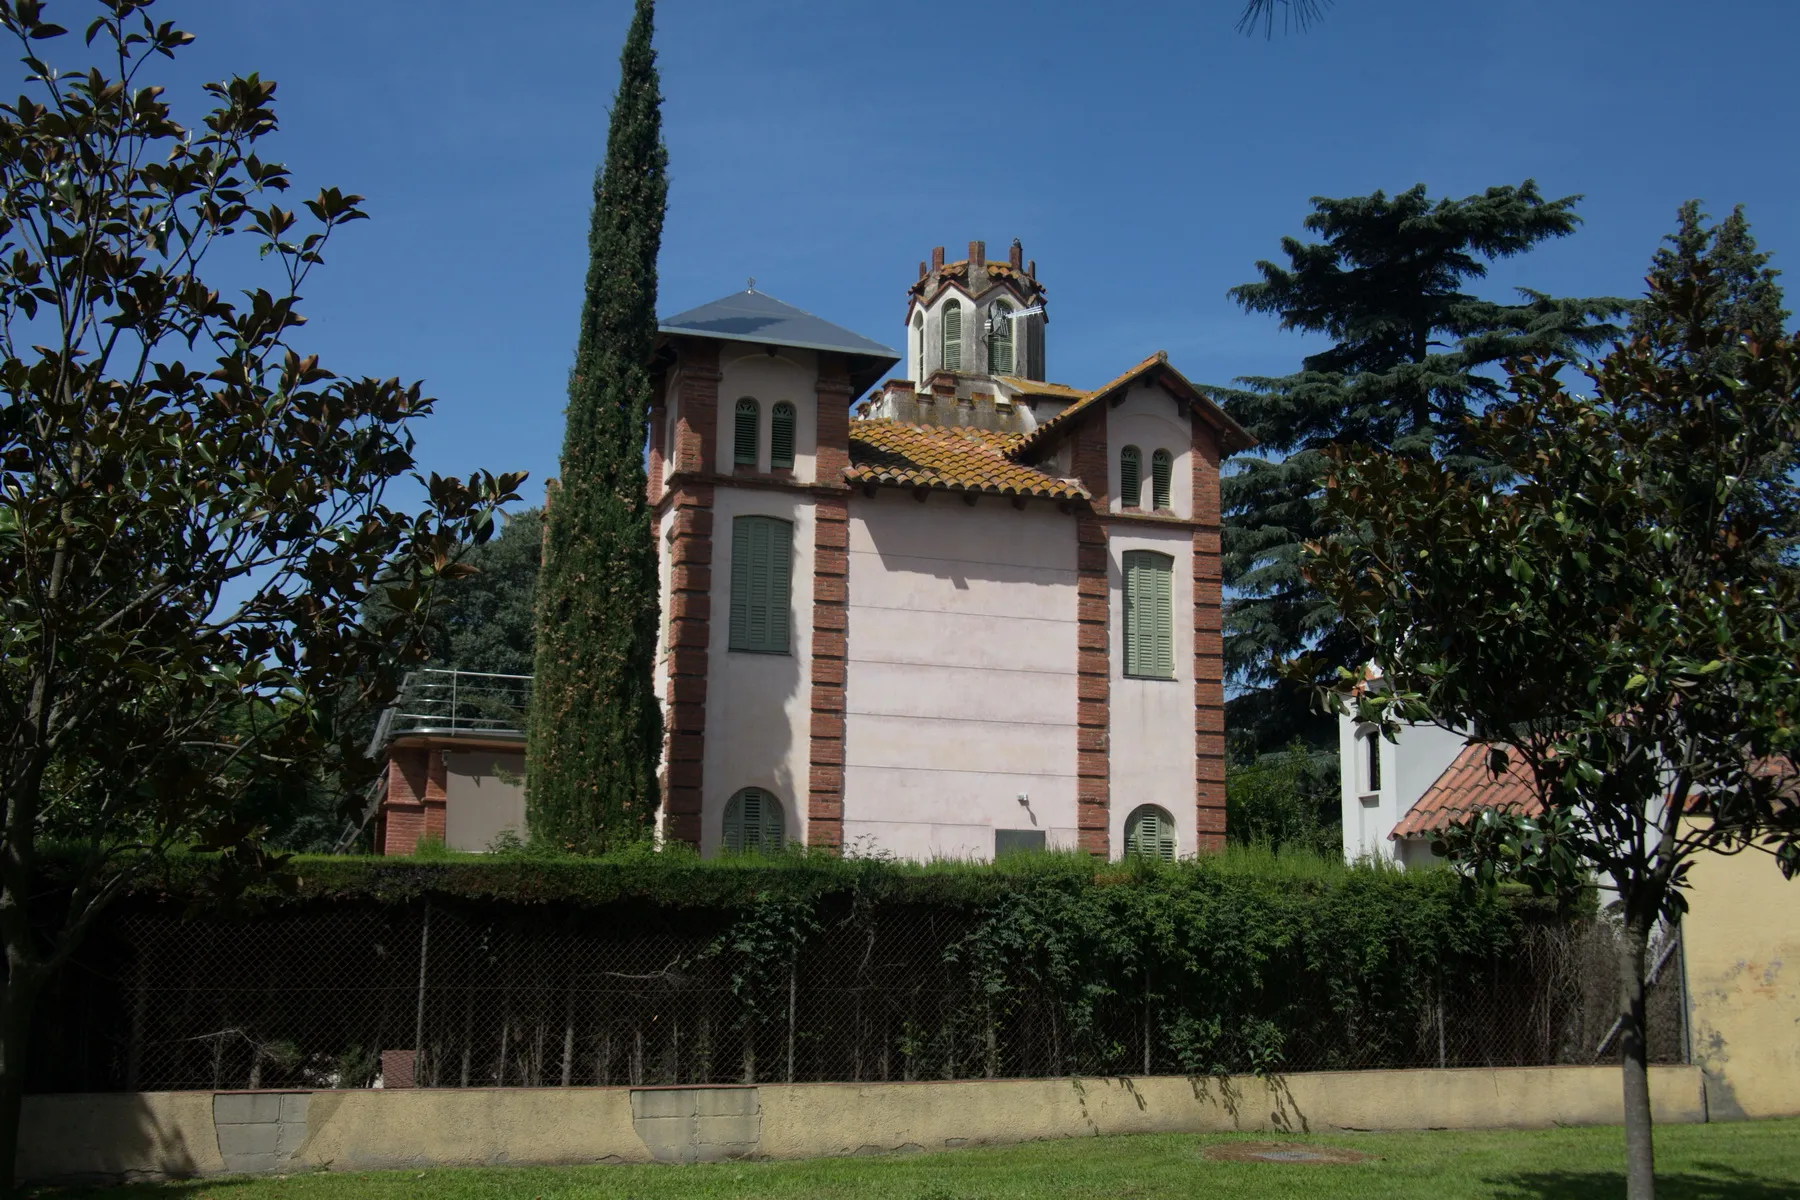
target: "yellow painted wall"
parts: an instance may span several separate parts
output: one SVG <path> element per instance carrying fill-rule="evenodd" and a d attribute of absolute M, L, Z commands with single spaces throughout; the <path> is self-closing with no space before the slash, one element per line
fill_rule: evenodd
<path fill-rule="evenodd" d="M 1683 923 L 1693 1061 L 1703 1068 L 1710 1120 L 1800 1114 L 1800 881 L 1787 881 L 1767 854 L 1748 852 L 1735 856 L 1702 855 L 1690 870 L 1689 912 Z"/>
<path fill-rule="evenodd" d="M 1620 1122 L 1621 1088 L 1617 1067 L 1556 1067 L 1485 1070 L 1376 1071 L 1199 1080 L 1176 1078 L 769 1085 L 741 1088 L 644 1089 L 610 1088 L 360 1090 L 314 1092 L 304 1099 L 304 1129 L 282 1132 L 280 1171 L 333 1170 L 547 1163 L 682 1161 L 738 1155 L 790 1158 L 961 1146 L 1104 1134 L 1254 1130 L 1298 1134 L 1328 1130 L 1523 1127 Z M 18 1173 L 25 1181 L 201 1175 L 227 1171 L 219 1130 L 229 1130 L 239 1152 L 262 1150 L 245 1126 L 215 1125 L 213 1092 L 27 1097 Z M 1656 1121 L 1681 1123 L 1704 1120 L 1699 1072 L 1693 1067 L 1658 1067 L 1651 1070 Z"/>

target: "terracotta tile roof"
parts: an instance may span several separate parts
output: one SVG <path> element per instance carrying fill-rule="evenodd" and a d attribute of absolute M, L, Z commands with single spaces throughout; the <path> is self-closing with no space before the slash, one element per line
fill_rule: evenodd
<path fill-rule="evenodd" d="M 1391 839 L 1426 836 L 1442 831 L 1484 808 L 1533 816 L 1544 812 L 1527 768 L 1515 758 L 1509 761 L 1508 768 L 1497 777 L 1488 772 L 1488 744 L 1468 744 L 1391 831 Z"/>
<path fill-rule="evenodd" d="M 1008 457 L 1024 442 L 1024 434 L 957 427 L 916 425 L 885 419 L 858 419 L 849 423 L 850 465 L 844 476 L 851 481 L 927 487 L 935 489 L 1062 499 L 1086 499 L 1089 495 L 1078 482 L 1054 476 Z"/>

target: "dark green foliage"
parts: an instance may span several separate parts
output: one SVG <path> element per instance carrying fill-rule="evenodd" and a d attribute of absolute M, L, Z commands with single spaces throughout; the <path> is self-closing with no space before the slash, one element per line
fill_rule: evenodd
<path fill-rule="evenodd" d="M 655 814 L 662 717 L 651 686 L 659 597 L 642 456 L 651 391 L 650 366 L 656 328 L 657 261 L 666 204 L 666 153 L 660 131 L 660 96 L 652 42 L 653 0 L 639 0 L 621 58 L 621 81 L 611 114 L 605 165 L 596 178 L 589 239 L 590 260 L 575 364 L 571 375 L 560 489 L 553 492 L 537 604 L 534 695 L 529 724 L 528 812 L 533 837 L 569 850 L 596 852 L 646 837 Z"/>
<path fill-rule="evenodd" d="M 507 517 L 499 535 L 483 545 L 471 547 L 462 561 L 477 572 L 446 585 L 433 612 L 433 625 L 427 636 L 431 666 L 467 671 L 527 675 L 533 672 L 536 586 L 543 550 L 544 525 L 542 509 L 529 508 Z"/>
<path fill-rule="evenodd" d="M 1242 845 L 1264 845 L 1274 850 L 1297 849 L 1332 857 L 1342 852 L 1341 789 L 1337 754 L 1315 750 L 1296 740 L 1283 750 L 1265 754 L 1248 763 L 1227 765 L 1227 838 Z"/>
<path fill-rule="evenodd" d="M 1705 293 L 1701 322 L 1738 332 L 1739 337 L 1699 352 L 1705 359 L 1691 363 L 1694 368 L 1717 374 L 1734 374 L 1748 362 L 1741 340 L 1766 341 L 1784 336 L 1788 316 L 1776 270 L 1767 266 L 1771 255 L 1758 251 L 1741 205 L 1723 221 L 1709 228 L 1698 201 L 1687 201 L 1678 212 L 1678 227 L 1654 256 L 1649 279 L 1653 290 L 1632 321 L 1631 332 L 1660 344 L 1679 345 L 1687 339 L 1670 301 L 1680 281 L 1703 273 L 1716 280 L 1716 289 Z M 1771 552 L 1791 559 L 1800 543 L 1800 503 L 1796 503 L 1792 465 L 1776 458 L 1753 467 L 1767 515 L 1760 520 L 1772 530 Z"/>
<path fill-rule="evenodd" d="M 745 1023 L 784 1023 L 792 965 L 826 939 L 862 945 L 863 930 L 934 929 L 953 989 L 932 1005 L 930 1057 L 956 1039 L 964 1073 L 982 1074 L 983 1029 L 1008 1022 L 1028 1001 L 1053 1004 L 1065 1047 L 1122 1073 L 1142 1071 L 1145 1004 L 1150 1003 L 1156 1069 L 1198 1074 L 1278 1069 L 1298 1052 L 1312 1066 L 1354 1066 L 1403 1060 L 1417 1035 L 1417 1013 L 1443 980 L 1482 981 L 1502 970 L 1532 925 L 1556 919 L 1527 896 L 1465 892 L 1449 872 L 1400 873 L 1308 858 L 1230 853 L 1172 864 L 1101 864 L 1084 855 L 1030 855 L 1001 864 L 926 866 L 801 854 L 753 863 L 637 850 L 601 859 L 519 854 L 429 862 L 387 859 L 315 858 L 297 860 L 298 890 L 254 892 L 265 914 L 376 902 L 399 909 L 432 895 L 441 907 L 544 928 L 559 925 L 681 929 L 696 957 L 724 965 Z M 159 887 L 147 881 L 136 890 L 138 902 L 180 902 L 200 870 L 175 862 Z"/>
<path fill-rule="evenodd" d="M 1462 472 L 1480 471 L 1488 460 L 1462 437 L 1462 420 L 1500 395 L 1501 385 L 1487 370 L 1513 357 L 1561 353 L 1602 344 L 1621 332 L 1608 320 L 1630 309 L 1618 299 L 1564 300 L 1525 290 L 1514 304 L 1490 301 L 1463 291 L 1468 281 L 1484 277 L 1489 261 L 1523 253 L 1544 240 L 1569 235 L 1578 225 L 1574 197 L 1546 201 L 1530 181 L 1457 200 L 1430 201 L 1422 184 L 1392 197 L 1316 198 L 1304 226 L 1321 240 L 1282 239 L 1288 266 L 1259 261 L 1260 281 L 1239 286 L 1230 293 L 1248 311 L 1279 315 L 1282 328 L 1329 336 L 1335 344 L 1304 359 L 1300 372 L 1280 378 L 1244 378 L 1245 390 L 1222 394 L 1229 412 L 1259 438 L 1264 457 L 1245 459 L 1223 481 L 1225 582 L 1234 594 L 1225 622 L 1227 671 L 1253 690 L 1235 699 L 1231 716 L 1236 736 L 1250 754 L 1276 748 L 1297 735 L 1318 744 L 1329 736 L 1299 694 L 1276 683 L 1278 661 L 1310 646 L 1324 665 L 1347 666 L 1366 658 L 1366 647 L 1300 573 L 1302 548 L 1324 534 L 1319 481 L 1330 448 L 1356 444 L 1413 456 L 1440 458 Z"/>
<path fill-rule="evenodd" d="M 1446 835 L 1443 848 L 1476 878 L 1522 878 L 1549 889 L 1595 871 L 1612 879 L 1623 925 L 1619 976 L 1629 1194 L 1638 1200 L 1654 1190 L 1644 1014 L 1646 947 L 1655 922 L 1680 917 L 1689 866 L 1702 853 L 1743 854 L 1744 868 L 1800 873 L 1800 727 L 1799 581 L 1770 550 L 1800 467 L 1800 346 L 1785 338 L 1745 339 L 1731 298 L 1743 276 L 1701 254 L 1659 264 L 1643 335 L 1584 368 L 1587 396 L 1566 389 L 1556 361 L 1516 365 L 1509 384 L 1516 398 L 1469 426 L 1471 439 L 1510 472 L 1504 487 L 1430 461 L 1358 449 L 1338 452 L 1327 487 L 1327 511 L 1344 536 L 1324 542 L 1306 570 L 1370 644 L 1385 673 L 1380 689 L 1345 671 L 1332 694 L 1364 722 L 1434 721 L 1486 743 L 1494 770 L 1514 761 L 1538 790 L 1543 816 L 1488 813 Z"/>

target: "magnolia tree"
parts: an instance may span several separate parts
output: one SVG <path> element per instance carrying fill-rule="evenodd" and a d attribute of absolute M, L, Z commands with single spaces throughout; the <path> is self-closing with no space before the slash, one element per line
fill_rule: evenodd
<path fill-rule="evenodd" d="M 84 30 L 92 67 L 58 71 L 49 59 L 73 38 L 34 0 L 3 0 L 0 22 L 24 50 L 26 95 L 0 109 L 0 556 L 3 842 L 0 846 L 0 932 L 7 963 L 0 999 L 0 1184 L 12 1177 L 32 1004 L 105 907 L 165 849 L 192 844 L 218 852 L 220 888 L 271 865 L 241 807 L 245 792 L 272 775 L 303 771 L 329 755 L 357 758 L 357 731 L 345 717 L 389 698 L 401 663 L 424 652 L 420 633 L 438 581 L 458 574 L 457 547 L 486 539 L 496 505 L 512 499 L 522 475 L 417 478 L 406 423 L 432 409 L 416 384 L 336 376 L 294 346 L 300 290 L 336 229 L 363 216 L 358 198 L 329 188 L 304 203 L 304 216 L 279 205 L 289 172 L 255 152 L 276 127 L 273 83 L 251 76 L 206 86 L 210 110 L 197 128 L 184 128 L 146 72 L 192 38 L 147 14 L 152 0 L 104 0 Z M 267 286 L 228 299 L 201 278 L 208 253 L 233 234 L 260 243 Z M 422 507 L 404 512 L 383 500 L 390 482 L 411 478 L 423 487 Z"/>
<path fill-rule="evenodd" d="M 1790 339 L 1747 340 L 1721 315 L 1724 280 L 1699 260 L 1685 276 L 1654 281 L 1650 303 L 1670 316 L 1586 371 L 1586 395 L 1565 386 L 1563 363 L 1521 364 L 1510 373 L 1511 399 L 1470 424 L 1471 436 L 1512 475 L 1506 484 L 1454 473 L 1435 460 L 1351 451 L 1336 453 L 1324 489 L 1338 536 L 1309 549 L 1308 573 L 1366 639 L 1385 676 L 1378 690 L 1346 671 L 1332 696 L 1338 709 L 1393 730 L 1399 721 L 1439 723 L 1489 747 L 1490 770 L 1522 765 L 1545 808 L 1540 818 L 1487 812 L 1448 839 L 1445 849 L 1478 877 L 1505 875 L 1558 886 L 1592 871 L 1608 876 L 1618 891 L 1623 950 L 1618 968 L 1629 1196 L 1647 1200 L 1654 1187 L 1644 1010 L 1646 945 L 1656 922 L 1682 913 L 1688 870 L 1698 853 L 1772 855 L 1790 878 L 1800 867 L 1800 811 L 1793 782 L 1800 749 L 1800 591 L 1770 538 L 1793 506 L 1800 425 L 1800 351 Z"/>

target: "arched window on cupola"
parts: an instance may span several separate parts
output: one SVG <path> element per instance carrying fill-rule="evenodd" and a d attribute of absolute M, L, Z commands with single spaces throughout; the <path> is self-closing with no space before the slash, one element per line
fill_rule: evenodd
<path fill-rule="evenodd" d="M 1013 307 L 1003 299 L 991 305 L 988 332 L 988 374 L 1009 375 L 1013 373 Z"/>
<path fill-rule="evenodd" d="M 734 465 L 756 468 L 757 463 L 759 408 L 757 401 L 746 396 L 737 401 L 735 409 L 734 440 Z"/>
<path fill-rule="evenodd" d="M 1171 487 L 1172 469 L 1172 457 L 1169 451 L 1160 448 L 1152 454 L 1152 508 L 1162 512 L 1172 509 Z"/>
<path fill-rule="evenodd" d="M 923 312 L 919 312 L 914 318 L 913 327 L 916 346 L 916 366 L 915 383 L 922 385 L 926 377 L 926 346 L 925 321 Z"/>
<path fill-rule="evenodd" d="M 1120 452 L 1119 475 L 1120 506 L 1127 509 L 1139 507 L 1141 496 L 1141 458 L 1139 448 L 1128 445 Z"/>
<path fill-rule="evenodd" d="M 941 366 L 943 370 L 958 371 L 963 370 L 963 309 L 960 301 L 952 300 L 943 308 L 941 319 Z"/>
<path fill-rule="evenodd" d="M 771 470 L 790 470 L 794 467 L 795 446 L 796 410 L 791 403 L 781 402 L 772 408 L 770 428 Z"/>
<path fill-rule="evenodd" d="M 775 854 L 782 850 L 785 840 L 784 822 L 781 804 L 773 795 L 759 788 L 743 788 L 729 799 L 723 815 L 723 849 L 729 853 L 750 853 Z"/>

